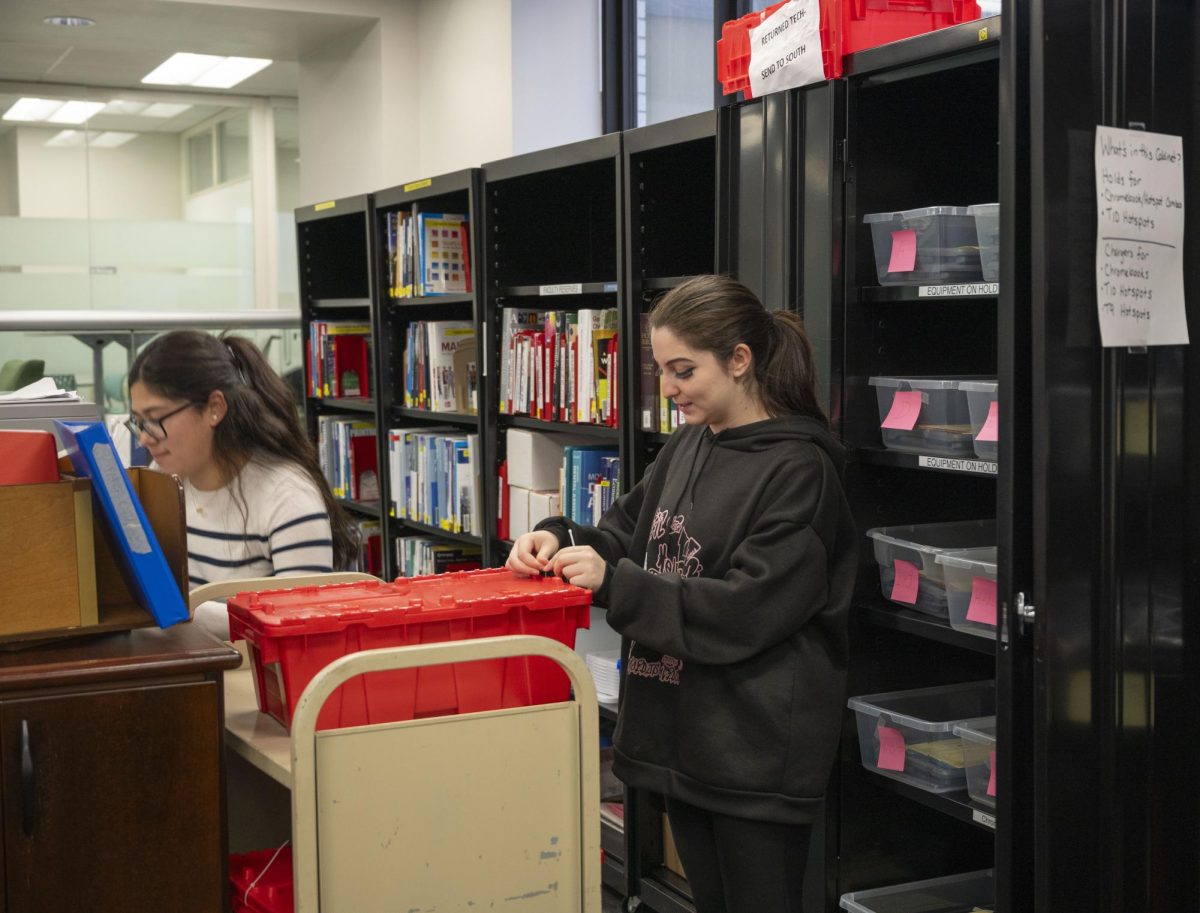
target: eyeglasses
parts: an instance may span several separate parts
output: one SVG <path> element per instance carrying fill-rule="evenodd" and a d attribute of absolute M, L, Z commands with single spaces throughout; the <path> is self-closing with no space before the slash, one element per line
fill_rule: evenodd
<path fill-rule="evenodd" d="M 131 433 L 135 439 L 144 433 L 157 443 L 167 440 L 167 433 L 164 427 L 165 420 L 195 405 L 189 402 L 157 418 L 151 419 L 142 419 L 132 415 L 123 422 L 125 426 Z"/>

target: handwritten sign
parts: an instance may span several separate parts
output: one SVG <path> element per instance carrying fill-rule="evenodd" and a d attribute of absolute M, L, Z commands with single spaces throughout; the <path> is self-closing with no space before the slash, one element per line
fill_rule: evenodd
<path fill-rule="evenodd" d="M 1094 147 L 1097 208 L 1096 276 L 1099 322 L 1104 347 L 1188 344 L 1183 283 L 1184 179 L 1182 137 L 1097 126 Z"/>
<path fill-rule="evenodd" d="M 755 98 L 770 92 L 816 83 L 825 80 L 821 38 L 819 31 L 820 9 L 817 0 L 790 0 L 749 32 L 751 50 L 748 71 L 751 93 Z"/>

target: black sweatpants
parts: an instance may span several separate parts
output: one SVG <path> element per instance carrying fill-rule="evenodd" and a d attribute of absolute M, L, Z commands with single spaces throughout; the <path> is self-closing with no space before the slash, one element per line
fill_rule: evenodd
<path fill-rule="evenodd" d="M 672 834 L 692 892 L 697 913 L 802 913 L 802 891 L 812 825 L 785 825 L 732 817 L 709 812 L 668 797 L 666 806 Z"/>

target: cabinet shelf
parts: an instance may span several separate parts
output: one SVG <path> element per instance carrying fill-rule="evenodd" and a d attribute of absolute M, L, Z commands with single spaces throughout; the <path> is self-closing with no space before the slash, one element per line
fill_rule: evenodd
<path fill-rule="evenodd" d="M 648 875 L 643 877 L 640 882 L 640 896 L 644 903 L 657 913 L 696 913 L 687 890 L 687 881 L 664 867 L 658 866 Z"/>
<path fill-rule="evenodd" d="M 320 398 L 309 398 L 318 411 L 325 412 L 353 412 L 373 414 L 375 410 L 375 399 L 367 397 L 324 397 Z"/>
<path fill-rule="evenodd" d="M 657 277 L 645 278 L 641 280 L 641 287 L 645 290 L 656 291 L 672 289 L 679 285 L 691 276 L 679 276 Z"/>
<path fill-rule="evenodd" d="M 976 652 L 990 655 L 995 653 L 995 640 L 955 630 L 947 621 L 891 603 L 881 601 L 877 603 L 857 603 L 854 610 L 862 621 L 880 627 L 892 629 Z"/>
<path fill-rule="evenodd" d="M 947 285 L 905 286 L 866 286 L 859 289 L 859 300 L 863 303 L 875 303 L 933 301 L 964 298 L 997 300 L 999 295 L 999 284 L 995 282 L 973 282 Z"/>
<path fill-rule="evenodd" d="M 478 414 L 442 412 L 401 407 L 395 407 L 391 410 L 394 419 L 416 419 L 425 421 L 476 426 L 479 420 Z"/>
<path fill-rule="evenodd" d="M 969 475 L 995 479 L 997 474 L 997 463 L 978 459 L 952 458 L 915 454 L 881 448 L 864 448 L 855 452 L 859 462 L 865 464 L 917 469 L 936 472 L 946 472 L 962 475 Z"/>
<path fill-rule="evenodd" d="M 313 299 L 310 303 L 314 311 L 333 310 L 370 309 L 370 298 L 326 298 L 324 299 Z"/>
<path fill-rule="evenodd" d="M 472 545 L 483 546 L 481 537 L 465 533 L 457 533 L 406 518 L 390 517 L 393 526 L 416 533 L 434 536 Z"/>
<path fill-rule="evenodd" d="M 345 509 L 354 513 L 377 519 L 382 519 L 382 513 L 381 502 L 377 500 L 373 501 L 368 501 L 345 499 L 337 499 L 338 503 Z"/>
<path fill-rule="evenodd" d="M 579 424 L 564 422 L 553 422 L 522 416 L 511 416 L 501 415 L 498 422 L 502 426 L 523 428 L 546 431 L 554 431 L 606 439 L 617 440 L 619 433 L 619 428 L 605 425 Z"/>
<path fill-rule="evenodd" d="M 463 294 L 441 295 L 387 299 L 387 305 L 393 313 L 403 311 L 410 308 L 441 306 L 460 304 L 474 304 L 474 296 L 471 292 Z"/>
<path fill-rule="evenodd" d="M 545 297 L 560 298 L 579 295 L 617 294 L 619 284 L 615 281 L 603 282 L 559 283 L 540 285 L 522 285 L 502 287 L 497 290 L 498 297 Z"/>
<path fill-rule="evenodd" d="M 932 793 L 894 779 L 869 772 L 863 769 L 863 773 L 880 788 L 894 792 L 920 804 L 943 813 L 950 817 L 973 825 L 989 832 L 995 832 L 995 811 L 984 807 L 970 800 L 966 789 L 947 793 Z"/>

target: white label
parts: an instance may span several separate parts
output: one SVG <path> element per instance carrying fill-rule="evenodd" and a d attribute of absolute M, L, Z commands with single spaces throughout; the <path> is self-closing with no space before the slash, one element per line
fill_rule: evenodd
<path fill-rule="evenodd" d="M 539 296 L 547 296 L 578 294 L 582 294 L 582 284 L 578 283 L 565 283 L 559 284 L 543 285 L 539 286 Z"/>
<path fill-rule="evenodd" d="M 1097 206 L 1096 275 L 1098 313 L 1102 340 L 1104 347 L 1188 344 L 1183 284 L 1182 249 L 1184 225 L 1184 179 L 1182 137 L 1097 126 L 1094 151 Z"/>
<path fill-rule="evenodd" d="M 751 92 L 755 98 L 770 92 L 811 84 L 825 80 L 819 24 L 820 11 L 817 0 L 789 0 L 758 26 L 750 30 L 751 54 L 748 69 Z"/>
<path fill-rule="evenodd" d="M 984 826 L 994 830 L 996 826 L 996 819 L 994 815 L 983 812 L 979 810 L 973 810 L 972 815 L 973 821 Z"/>
<path fill-rule="evenodd" d="M 648 430 L 651 426 L 652 415 L 650 410 L 642 410 L 642 426 L 643 430 Z"/>
<path fill-rule="evenodd" d="M 999 294 L 999 283 L 968 283 L 966 284 L 934 285 L 924 285 L 918 287 L 918 297 L 958 297 L 981 296 L 993 296 Z"/>
<path fill-rule="evenodd" d="M 130 551 L 140 555 L 149 554 L 152 550 L 130 494 L 124 472 L 117 460 L 111 445 L 106 442 L 92 444 L 92 456 L 100 478 L 100 482 L 107 492 L 116 514 L 117 523 L 123 534 L 123 538 Z"/>
<path fill-rule="evenodd" d="M 929 468 L 960 472 L 996 475 L 998 463 L 992 461 L 972 460 L 919 455 L 919 466 Z"/>

